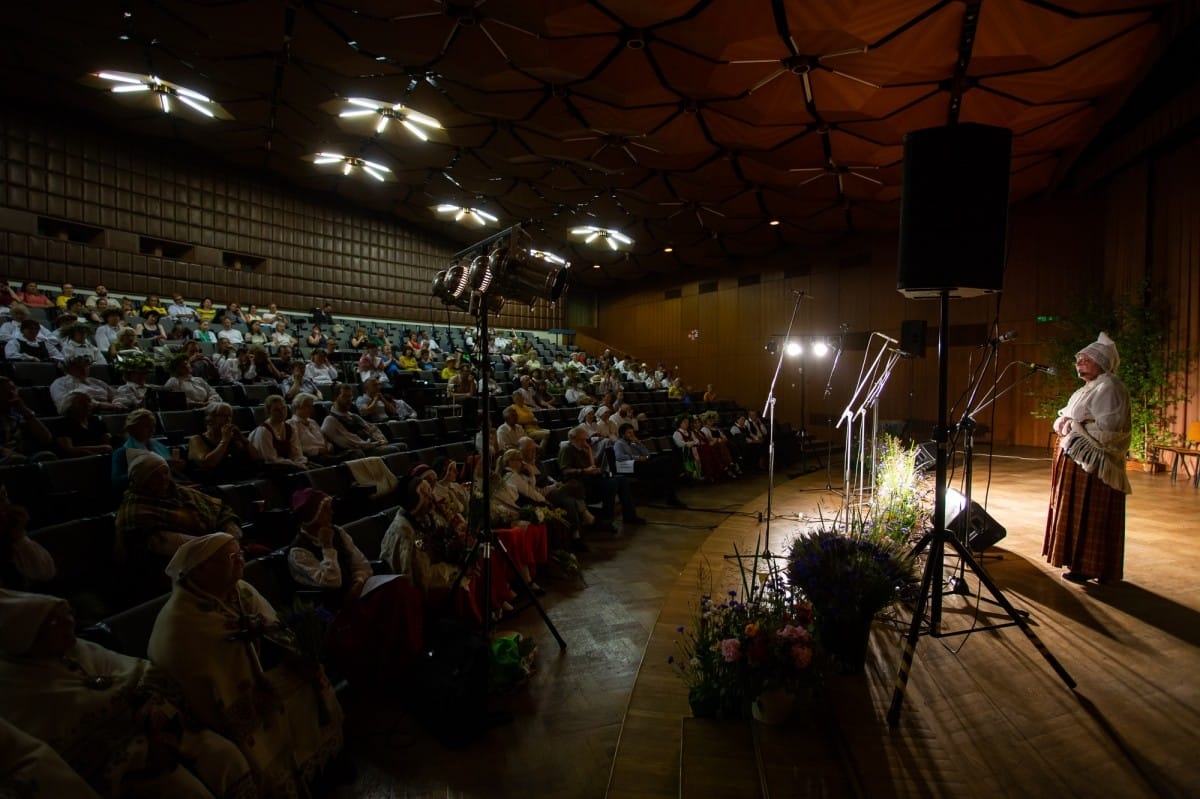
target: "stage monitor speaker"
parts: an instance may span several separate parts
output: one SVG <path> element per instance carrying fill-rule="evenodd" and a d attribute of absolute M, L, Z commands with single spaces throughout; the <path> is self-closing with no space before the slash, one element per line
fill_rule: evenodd
<path fill-rule="evenodd" d="M 925 357 L 927 324 L 925 320 L 904 320 L 901 325 L 900 338 L 900 349 L 909 354 L 921 358 Z"/>
<path fill-rule="evenodd" d="M 898 262 L 898 289 L 909 298 L 936 298 L 945 290 L 953 297 L 969 297 L 1002 291 L 1006 254 L 1012 131 L 1008 129 L 971 123 L 912 131 L 904 137 L 904 152 Z"/>
<path fill-rule="evenodd" d="M 960 510 L 946 526 L 947 530 L 953 533 L 962 541 L 965 532 L 965 541 L 969 549 L 974 552 L 983 552 L 1006 537 L 1006 529 L 998 524 L 977 502 L 971 501 L 970 513 Z M 948 507 L 948 515 L 954 513 L 953 509 Z"/>

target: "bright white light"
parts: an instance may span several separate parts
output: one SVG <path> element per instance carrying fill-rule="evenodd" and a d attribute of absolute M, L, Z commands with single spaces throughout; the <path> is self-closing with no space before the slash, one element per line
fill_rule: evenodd
<path fill-rule="evenodd" d="M 606 240 L 611 249 L 615 251 L 619 249 L 616 241 L 613 239 L 616 237 L 606 237 Z"/>
<path fill-rule="evenodd" d="M 160 103 L 163 113 L 170 113 L 170 103 L 168 95 L 164 93 L 159 94 Z"/>
<path fill-rule="evenodd" d="M 538 250 L 531 250 L 530 255 L 537 258 L 540 258 L 550 263 L 561 266 L 568 266 L 568 262 L 566 260 L 555 254 Z"/>
<path fill-rule="evenodd" d="M 456 222 L 460 221 L 467 215 L 468 211 L 464 208 L 459 208 L 455 216 L 455 220 Z"/>
<path fill-rule="evenodd" d="M 185 104 L 197 111 L 211 118 L 215 118 L 214 114 L 211 110 L 186 96 L 178 96 L 178 99 Z"/>
<path fill-rule="evenodd" d="M 124 83 L 141 85 L 143 81 L 139 78 L 122 75 L 106 72 L 97 73 L 97 77 L 108 80 Z"/>
<path fill-rule="evenodd" d="M 212 103 L 211 99 L 199 93 L 181 86 L 177 86 L 175 89 L 176 93 L 182 97 L 188 97 L 194 100 L 206 103 Z"/>
<path fill-rule="evenodd" d="M 487 221 L 494 222 L 498 221 L 498 217 L 491 214 L 487 212 L 481 210 L 475 209 L 475 213 Z"/>
<path fill-rule="evenodd" d="M 374 100 L 363 98 L 348 98 L 347 102 L 352 105 L 369 109 L 373 112 L 377 112 L 380 108 L 382 104 Z"/>
<path fill-rule="evenodd" d="M 818 341 L 813 346 L 813 353 L 818 357 L 823 357 L 828 353 L 829 347 L 825 341 Z"/>
<path fill-rule="evenodd" d="M 370 166 L 363 164 L 363 171 L 370 175 L 372 177 L 381 182 L 385 180 L 385 177 L 382 173 L 378 172 Z"/>
<path fill-rule="evenodd" d="M 345 118 L 365 116 L 375 113 L 373 110 L 352 110 L 339 113 L 339 118 Z"/>
<path fill-rule="evenodd" d="M 785 352 L 788 356 L 793 357 L 800 355 L 802 351 L 802 347 L 800 343 L 795 341 L 789 341 L 785 347 Z"/>
<path fill-rule="evenodd" d="M 346 176 L 350 174 L 352 166 L 348 160 L 344 166 L 343 171 L 343 175 Z"/>
<path fill-rule="evenodd" d="M 450 204 L 441 204 L 436 207 L 436 211 L 440 213 L 447 213 L 458 210 L 460 208 L 458 206 Z"/>
<path fill-rule="evenodd" d="M 379 134 L 383 132 L 387 126 L 390 119 L 387 115 L 381 115 L 378 123 L 376 127 L 376 133 Z"/>
<path fill-rule="evenodd" d="M 574 228 L 569 232 L 573 235 L 582 235 L 593 232 L 595 229 L 589 226 L 588 226 Z"/>
<path fill-rule="evenodd" d="M 440 128 L 442 127 L 439 121 L 427 115 L 406 108 L 404 114 L 406 119 L 414 123 L 433 128 Z M 397 106 L 398 110 L 404 106 Z"/>
<path fill-rule="evenodd" d="M 607 232 L 610 237 L 614 238 L 622 244 L 632 244 L 633 240 L 619 231 L 610 228 Z"/>
<path fill-rule="evenodd" d="M 150 91 L 150 86 L 143 84 L 139 84 L 135 85 L 124 85 L 111 88 L 111 93 L 128 93 Z"/>
<path fill-rule="evenodd" d="M 406 128 L 411 133 L 423 141 L 428 141 L 428 137 L 421 129 L 414 125 L 406 119 L 401 121 L 402 126 Z"/>
<path fill-rule="evenodd" d="M 364 165 L 376 170 L 383 172 L 390 172 L 391 170 L 387 167 L 381 164 L 363 159 L 361 162 Z"/>
<path fill-rule="evenodd" d="M 584 241 L 589 244 L 601 235 L 599 231 L 592 231 Z"/>

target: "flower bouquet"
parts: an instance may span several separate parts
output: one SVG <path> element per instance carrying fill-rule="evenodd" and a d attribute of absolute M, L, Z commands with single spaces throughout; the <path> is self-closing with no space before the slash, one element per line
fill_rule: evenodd
<path fill-rule="evenodd" d="M 852 532 L 847 535 L 835 529 L 818 529 L 799 536 L 792 544 L 788 569 L 790 583 L 812 604 L 817 643 L 839 671 L 846 673 L 860 672 L 864 667 L 870 626 L 876 614 L 900 598 L 917 579 L 913 561 L 902 545 L 883 536 Z"/>
<path fill-rule="evenodd" d="M 701 596 L 693 625 L 676 628 L 683 637 L 677 642 L 678 656 L 670 656 L 669 661 L 687 685 L 689 701 L 697 717 L 735 718 L 744 717 L 764 694 L 778 689 L 793 695 L 811 684 L 815 677 L 813 642 L 811 632 L 813 613 L 810 605 L 795 595 L 778 574 L 772 574 L 764 583 L 749 583 L 743 575 L 743 601 L 736 590 L 731 590 L 718 602 L 708 593 Z"/>

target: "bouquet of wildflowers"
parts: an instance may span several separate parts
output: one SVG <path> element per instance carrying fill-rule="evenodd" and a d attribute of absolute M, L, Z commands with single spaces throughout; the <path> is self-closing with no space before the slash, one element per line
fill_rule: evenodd
<path fill-rule="evenodd" d="M 565 523 L 565 513 L 562 509 L 549 506 L 527 505 L 521 507 L 518 513 L 518 519 L 522 521 L 526 521 L 532 524 L 546 524 L 552 520 Z"/>

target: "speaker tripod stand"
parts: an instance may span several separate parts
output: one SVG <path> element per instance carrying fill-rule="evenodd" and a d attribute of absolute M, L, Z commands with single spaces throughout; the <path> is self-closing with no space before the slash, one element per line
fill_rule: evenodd
<path fill-rule="evenodd" d="M 936 447 L 935 488 L 935 503 L 932 529 L 927 533 L 928 552 L 920 586 L 920 593 L 906 638 L 887 719 L 889 726 L 895 727 L 898 722 L 918 641 L 922 633 L 926 606 L 930 609 L 928 632 L 933 637 L 942 637 L 942 579 L 944 568 L 945 549 L 947 544 L 988 590 L 996 604 L 1004 610 L 1014 626 L 1018 627 L 1068 687 L 1072 689 L 1078 684 L 1032 630 L 1027 619 L 1014 608 L 994 581 L 980 566 L 965 544 L 946 529 L 946 492 L 949 430 L 947 425 L 949 289 L 941 289 L 939 296 L 940 306 L 939 339 L 938 421 L 934 436 Z"/>

